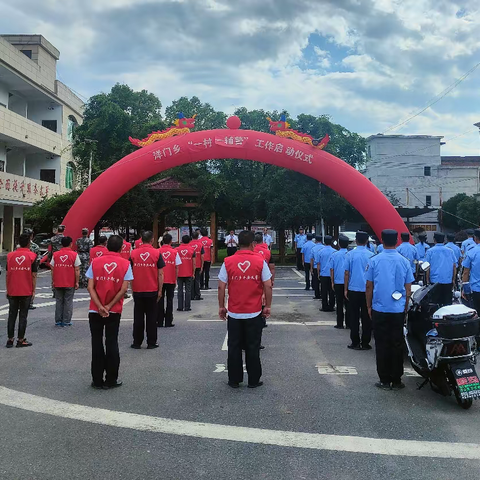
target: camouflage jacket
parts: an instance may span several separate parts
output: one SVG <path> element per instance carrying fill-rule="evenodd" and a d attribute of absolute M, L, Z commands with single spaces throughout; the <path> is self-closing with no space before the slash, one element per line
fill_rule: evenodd
<path fill-rule="evenodd" d="M 40 254 L 40 249 L 38 245 L 32 241 L 31 240 L 30 246 L 30 250 L 37 255 L 37 258 Z"/>
<path fill-rule="evenodd" d="M 57 234 L 50 239 L 51 245 L 51 250 L 52 254 L 55 252 L 59 251 L 62 247 L 61 241 L 64 236 L 63 234 Z"/>
<path fill-rule="evenodd" d="M 91 247 L 92 249 L 94 245 L 92 239 L 91 241 L 89 237 L 79 237 L 76 242 L 77 250 L 79 254 L 89 254 Z"/>

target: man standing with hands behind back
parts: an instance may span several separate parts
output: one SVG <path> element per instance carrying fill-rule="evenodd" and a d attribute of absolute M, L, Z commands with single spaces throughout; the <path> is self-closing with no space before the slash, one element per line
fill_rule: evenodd
<path fill-rule="evenodd" d="M 239 244 L 240 250 L 234 255 L 225 259 L 220 271 L 218 287 L 219 315 L 222 320 L 228 320 L 227 326 L 228 332 L 228 370 L 229 380 L 228 385 L 233 388 L 238 388 L 243 379 L 242 347 L 246 352 L 246 367 L 248 375 L 248 388 L 255 388 L 264 384 L 260 380 L 262 373 L 260 358 L 261 335 L 264 322 L 263 317 L 268 318 L 271 312 L 272 290 L 270 271 L 262 255 L 254 253 L 254 234 L 250 231 L 242 231 L 239 235 Z M 225 306 L 225 296 L 227 285 L 229 294 L 228 305 L 228 312 Z M 265 306 L 262 313 L 262 298 L 265 294 Z"/>

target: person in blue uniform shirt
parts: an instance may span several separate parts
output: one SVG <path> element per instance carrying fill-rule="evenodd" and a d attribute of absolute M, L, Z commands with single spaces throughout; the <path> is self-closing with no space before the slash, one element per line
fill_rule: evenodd
<path fill-rule="evenodd" d="M 367 266 L 366 277 L 367 282 L 366 293 L 368 312 L 372 319 L 375 338 L 376 362 L 379 381 L 375 385 L 379 388 L 387 390 L 399 390 L 405 387 L 401 380 L 403 373 L 403 350 L 404 346 L 403 333 L 403 326 L 412 284 L 414 278 L 409 260 L 399 253 L 395 248 L 398 238 L 398 233 L 394 230 L 383 230 L 382 237 L 384 248 L 384 252 L 371 258 Z"/>
<path fill-rule="evenodd" d="M 474 234 L 474 230 L 472 229 L 467 229 L 466 232 L 468 236 L 466 240 L 462 242 L 461 247 L 461 253 L 463 258 L 465 257 L 468 251 L 476 245 L 474 239 L 473 240 Z"/>
<path fill-rule="evenodd" d="M 446 247 L 450 248 L 453 252 L 456 258 L 457 262 L 458 265 L 459 263 L 462 255 L 461 254 L 461 249 L 454 243 L 455 239 L 455 234 L 449 232 L 446 236 L 448 243 L 445 244 Z"/>
<path fill-rule="evenodd" d="M 427 273 L 427 283 L 438 283 L 436 291 L 437 295 L 435 301 L 441 306 L 452 305 L 452 294 L 453 284 L 455 280 L 457 267 L 457 261 L 452 250 L 444 245 L 445 235 L 437 231 L 434 235 L 434 247 L 427 251 L 426 257 L 426 261 L 430 263 L 430 267 Z"/>
<path fill-rule="evenodd" d="M 396 249 L 398 253 L 399 253 L 409 261 L 411 266 L 413 275 L 415 275 L 418 262 L 419 259 L 418 252 L 415 246 L 410 243 L 410 234 L 407 232 L 401 232 L 401 238 L 402 242 Z"/>
<path fill-rule="evenodd" d="M 337 323 L 333 328 L 344 329 L 344 319 L 345 321 L 345 327 L 349 329 L 350 323 L 348 301 L 344 294 L 345 266 L 345 257 L 348 252 L 349 238 L 343 235 L 339 235 L 339 243 L 340 249 L 332 254 L 329 261 L 331 280 L 332 287 L 334 291 L 336 300 L 336 315 Z"/>
<path fill-rule="evenodd" d="M 332 238 L 329 234 L 324 237 L 324 247 L 319 251 L 317 263 L 317 273 L 320 280 L 322 305 L 321 311 L 326 312 L 333 312 L 335 305 L 335 296 L 333 288 L 332 290 L 330 271 L 330 258 L 336 251 L 332 246 Z"/>
<path fill-rule="evenodd" d="M 304 268 L 305 274 L 305 279 L 306 285 L 305 290 L 310 290 L 310 280 L 311 270 L 310 272 L 311 261 L 313 257 L 312 252 L 313 248 L 315 244 L 313 240 L 314 236 L 310 232 L 307 236 L 307 242 L 303 246 L 301 250 L 302 254 L 302 260 Z"/>
<path fill-rule="evenodd" d="M 468 281 L 472 292 L 473 304 L 476 311 L 480 313 L 480 246 L 479 248 L 480 241 L 480 229 L 476 229 L 474 232 L 475 247 L 471 248 L 462 263 L 463 267 L 463 273 L 462 280 L 465 285 Z"/>
<path fill-rule="evenodd" d="M 376 252 L 376 247 L 374 243 L 370 242 L 370 240 L 368 240 L 366 246 L 366 248 L 370 251 L 375 254 Z"/>
<path fill-rule="evenodd" d="M 321 299 L 320 286 L 320 280 L 318 276 L 317 266 L 318 264 L 319 253 L 324 247 L 321 236 L 315 236 L 315 245 L 312 250 L 311 270 L 312 272 L 312 288 L 315 293 L 314 299 Z"/>
<path fill-rule="evenodd" d="M 430 248 L 430 247 L 426 242 L 427 237 L 426 234 L 420 234 L 418 235 L 419 241 L 415 246 L 417 250 L 418 254 L 418 260 L 423 262 L 423 260 L 424 262 L 426 257 L 426 253 Z"/>
<path fill-rule="evenodd" d="M 365 270 L 369 260 L 373 255 L 366 247 L 368 236 L 367 232 L 357 231 L 356 238 L 357 247 L 346 254 L 345 259 L 344 293 L 349 302 L 350 318 L 350 330 L 351 343 L 348 348 L 356 350 L 370 350 L 371 332 L 371 320 L 368 314 L 365 294 L 366 288 Z M 360 338 L 360 318 L 362 325 L 362 334 Z"/>
<path fill-rule="evenodd" d="M 296 252 L 297 270 L 301 271 L 302 270 L 304 269 L 302 261 L 302 248 L 307 241 L 307 236 L 304 232 L 304 230 L 301 226 L 299 229 L 299 234 L 298 232 L 295 236 L 294 241 Z"/>

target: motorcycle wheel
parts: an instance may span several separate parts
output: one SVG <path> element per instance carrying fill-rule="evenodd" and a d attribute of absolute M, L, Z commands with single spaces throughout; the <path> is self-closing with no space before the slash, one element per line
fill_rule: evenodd
<path fill-rule="evenodd" d="M 453 391 L 458 405 L 463 409 L 467 410 L 471 407 L 473 403 L 473 399 L 462 399 L 461 396 L 459 389 L 452 372 L 451 371 L 447 366 L 447 376 L 449 381 L 450 387 L 451 387 Z"/>

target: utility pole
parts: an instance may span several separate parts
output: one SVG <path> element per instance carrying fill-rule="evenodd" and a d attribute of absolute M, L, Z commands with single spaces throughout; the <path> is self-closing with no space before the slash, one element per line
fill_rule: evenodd
<path fill-rule="evenodd" d="M 93 148 L 91 148 L 90 153 L 89 163 L 88 182 L 89 187 L 91 184 L 92 171 L 93 155 Z M 98 141 L 97 140 L 89 139 L 85 139 L 84 142 L 90 144 L 98 143 Z"/>

